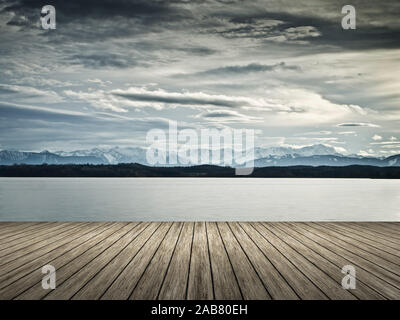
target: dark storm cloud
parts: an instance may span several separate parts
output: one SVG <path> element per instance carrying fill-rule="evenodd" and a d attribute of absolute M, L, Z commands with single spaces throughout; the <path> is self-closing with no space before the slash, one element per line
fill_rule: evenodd
<path fill-rule="evenodd" d="M 224 19 L 230 23 L 225 27 L 214 28 L 213 32 L 227 38 L 250 38 L 268 42 L 279 40 L 282 45 L 291 45 L 297 38 L 318 45 L 333 46 L 337 48 L 358 49 L 394 48 L 400 48 L 400 26 L 397 19 L 400 14 L 400 2 L 392 0 L 381 3 L 371 0 L 353 0 L 350 4 L 356 8 L 357 18 L 357 30 L 342 30 L 341 21 L 344 15 L 341 11 L 342 7 L 350 3 L 342 0 L 333 2 L 329 0 L 307 1 L 293 1 L 283 0 L 272 4 L 266 1 L 263 6 L 254 5 L 250 1 L 248 10 L 234 10 L 235 5 L 230 9 L 219 12 L 211 13 L 215 18 Z M 301 27 L 312 27 L 319 32 L 320 36 L 314 33 L 294 34 L 295 29 Z M 243 3 L 237 5 L 243 6 Z"/>
<path fill-rule="evenodd" d="M 251 38 L 268 43 L 278 41 L 282 45 L 291 45 L 300 40 L 319 45 L 351 49 L 400 48 L 400 27 L 397 19 L 400 14 L 400 3 L 396 0 L 390 0 L 380 3 L 370 0 L 353 0 L 351 4 L 357 9 L 357 30 L 343 30 L 341 26 L 342 13 L 341 8 L 348 3 L 343 0 L 333 2 L 329 0 L 292 1 L 284 0 L 276 2 L 262 1 L 201 1 L 121 0 L 87 0 L 83 1 L 73 0 L 68 1 L 54 0 L 51 4 L 56 7 L 58 26 L 69 26 L 47 36 L 49 41 L 66 41 L 70 40 L 95 41 L 103 39 L 170 30 L 186 30 L 196 34 L 216 34 L 226 38 Z M 7 23 L 20 26 L 37 25 L 40 14 L 40 8 L 49 2 L 38 0 L 24 0 L 8 1 L 2 0 L 3 12 L 11 12 L 15 15 Z M 198 54 L 208 54 L 207 47 L 197 51 Z"/>
<path fill-rule="evenodd" d="M 174 15 L 177 11 L 169 7 L 168 1 L 146 0 L 133 0 L 129 1 L 123 0 L 87 0 L 83 1 L 73 0 L 68 1 L 60 0 L 52 0 L 51 3 L 57 10 L 57 18 L 61 23 L 66 22 L 72 22 L 78 20 L 87 18 L 104 19 L 111 19 L 117 17 L 127 17 L 131 18 L 138 17 L 149 19 L 154 22 L 154 20 L 160 17 L 165 17 L 170 14 Z M 6 7 L 2 11 L 17 13 L 24 16 L 28 13 L 37 12 L 38 17 L 40 14 L 40 9 L 44 6 L 49 4 L 49 1 L 41 0 L 21 0 L 11 1 L 3 0 L 0 3 Z"/>
<path fill-rule="evenodd" d="M 82 65 L 88 68 L 93 68 L 95 69 L 112 67 L 110 68 L 127 68 L 135 66 L 137 63 L 133 60 L 131 56 L 128 56 L 120 54 L 115 54 L 109 53 L 103 52 L 105 53 L 87 54 L 76 54 L 68 58 L 67 58 L 71 64 L 75 64 Z"/>
<path fill-rule="evenodd" d="M 339 127 L 378 127 L 380 126 L 375 124 L 369 123 L 343 123 L 336 125 Z"/>
<path fill-rule="evenodd" d="M 229 66 L 218 68 L 216 68 L 193 74 L 192 76 L 211 76 L 240 75 L 250 73 L 263 72 L 267 72 L 279 70 L 288 70 L 297 71 L 302 70 L 297 66 L 287 65 L 283 62 L 271 65 L 267 65 L 255 63 L 250 64 L 241 66 Z M 182 75 L 185 76 L 187 75 Z"/>
<path fill-rule="evenodd" d="M 223 111 L 212 111 L 214 112 L 209 112 L 202 115 L 205 118 L 230 118 L 236 116 L 238 116 L 234 114 L 229 112 Z"/>
<path fill-rule="evenodd" d="M 243 101 L 236 101 L 231 99 L 214 96 L 203 95 L 193 94 L 173 94 L 156 92 L 152 93 L 151 91 L 141 92 L 126 92 L 118 91 L 113 93 L 113 95 L 119 97 L 134 101 L 146 102 L 159 103 L 185 105 L 210 105 L 222 107 L 228 107 L 232 108 L 241 106 L 243 103 Z"/>
<path fill-rule="evenodd" d="M 49 32 L 38 29 L 41 8 L 49 3 L 48 1 L 34 0 L 18 0 L 12 1 L 0 0 L 2 9 L 0 13 L 13 13 L 7 24 L 25 27 L 41 31 L 41 35 L 48 41 L 56 44 L 71 41 L 93 42 L 108 39 L 125 37 L 153 32 L 159 32 L 186 19 L 191 16 L 190 11 L 178 6 L 173 2 L 158 0 L 75 0 L 54 0 L 50 2 L 56 9 L 57 32 Z"/>

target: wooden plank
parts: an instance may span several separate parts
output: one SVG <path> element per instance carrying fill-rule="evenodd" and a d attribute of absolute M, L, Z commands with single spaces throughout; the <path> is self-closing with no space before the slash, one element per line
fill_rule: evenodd
<path fill-rule="evenodd" d="M 322 238 L 322 239 L 315 234 L 307 230 L 307 228 L 301 227 L 299 223 L 285 223 L 288 227 L 284 230 L 307 246 L 328 260 L 334 262 L 339 268 L 343 268 L 346 265 L 352 265 L 356 267 L 356 272 L 357 278 L 380 294 L 390 299 L 398 299 L 400 291 L 383 280 L 379 278 L 374 274 L 364 269 L 363 264 L 359 262 L 351 261 L 340 254 L 341 249 L 337 253 L 336 247 Z"/>
<path fill-rule="evenodd" d="M 17 251 L 24 248 L 31 247 L 35 244 L 41 241 L 61 232 L 66 228 L 71 226 L 71 223 L 61 223 L 59 224 L 54 224 L 50 226 L 42 228 L 33 233 L 31 232 L 25 235 L 21 239 L 17 239 L 9 242 L 1 243 L 0 246 L 0 257 L 3 257 L 9 254 L 13 254 Z"/>
<path fill-rule="evenodd" d="M 382 230 L 386 230 L 385 231 L 388 235 L 389 236 L 395 236 L 396 238 L 400 237 L 400 230 L 397 228 L 396 228 L 394 224 L 377 223 L 376 226 L 376 227 L 378 226 L 382 228 Z"/>
<path fill-rule="evenodd" d="M 0 299 L 201 299 L 363 299 L 400 299 L 400 248 L 397 233 L 400 228 L 400 223 L 379 222 L 345 223 L 341 222 L 291 223 L 273 222 L 265 223 L 207 222 L 143 223 L 114 222 L 16 223 L 0 223 L 0 232 L 4 237 L 0 241 Z M 54 265 L 57 273 L 57 289 L 52 291 L 41 289 L 41 267 L 47 264 Z M 342 275 L 341 270 L 344 265 L 352 265 L 356 268 L 357 290 L 344 290 L 341 286 Z"/>
<path fill-rule="evenodd" d="M 12 230 L 16 228 L 23 228 L 24 226 L 28 226 L 40 223 L 38 222 L 32 221 L 20 222 L 14 221 L 11 221 L 7 222 L 0 222 L 0 234 L 3 234 L 3 232 L 9 232 L 9 230 Z"/>
<path fill-rule="evenodd" d="M 1 233 L 0 234 L 0 241 L 6 241 L 6 239 L 30 230 L 34 230 L 39 227 L 44 226 L 42 225 L 46 223 L 33 222 L 31 223 L 22 223 L 18 225 L 8 228 Z"/>
<path fill-rule="evenodd" d="M 0 267 L 6 266 L 13 261 L 20 261 L 17 259 L 23 259 L 26 261 L 27 258 L 36 257 L 39 255 L 52 250 L 53 248 L 58 246 L 57 241 L 67 237 L 80 231 L 80 228 L 91 223 L 75 223 L 66 227 L 61 231 L 53 237 L 49 237 L 43 240 L 32 245 L 29 245 L 26 247 L 1 258 Z"/>
<path fill-rule="evenodd" d="M 39 223 L 37 222 L 0 222 L 0 235 L 6 234 L 11 232 L 14 230 L 18 230 L 18 228 L 23 228 L 37 224 Z"/>
<path fill-rule="evenodd" d="M 263 283 L 240 246 L 238 242 L 226 223 L 218 222 L 217 225 L 219 230 L 225 247 L 232 265 L 244 299 L 247 300 L 264 300 L 271 299 Z"/>
<path fill-rule="evenodd" d="M 211 223 L 207 222 L 207 231 L 210 253 L 210 258 L 213 283 L 213 287 L 215 295 L 215 299 L 220 300 L 228 299 L 235 300 L 241 300 L 243 299 L 233 270 L 228 256 L 216 225 L 216 223 Z"/>
<path fill-rule="evenodd" d="M 0 233 L 3 229 L 4 231 L 4 228 L 8 228 L 19 224 L 30 223 L 28 222 L 24 222 L 18 223 L 20 222 L 6 221 L 0 221 Z"/>
<path fill-rule="evenodd" d="M 270 227 L 268 223 L 260 224 L 264 227 L 263 231 L 260 227 L 260 231 L 282 252 L 286 255 L 288 259 L 292 261 L 315 285 L 319 287 L 324 294 L 331 299 L 339 300 L 348 299 L 354 299 L 355 297 L 348 292 L 343 289 L 340 283 L 336 282 L 330 277 L 322 270 L 308 260 L 302 255 L 296 251 L 288 245 L 281 239 L 277 235 L 272 232 Z"/>
<path fill-rule="evenodd" d="M 193 222 L 185 222 L 175 250 L 172 257 L 171 262 L 164 280 L 158 299 L 165 300 L 182 300 L 186 299 L 189 270 L 191 251 L 193 238 L 194 224 Z"/>
<path fill-rule="evenodd" d="M 49 242 L 49 244 L 35 251 L 19 257 L 4 265 L 0 266 L 0 280 L 3 279 L 4 280 L 3 276 L 21 272 L 26 268 L 37 263 L 38 259 L 47 259 L 53 255 L 56 249 L 64 246 L 69 244 L 73 239 L 78 237 L 85 233 L 87 229 L 89 231 L 101 223 L 85 223 L 85 224 L 77 226 L 77 228 L 70 231 L 70 233 L 54 242 Z"/>
<path fill-rule="evenodd" d="M 301 299 L 316 299 L 318 300 L 327 299 L 326 295 L 312 282 L 289 260 L 274 246 L 250 223 L 239 223 L 242 228 L 258 247 L 269 259 L 274 266 Z"/>
<path fill-rule="evenodd" d="M 254 243 L 241 227 L 238 223 L 229 222 L 228 224 L 231 230 L 237 239 L 243 250 L 247 255 L 253 266 L 257 272 L 267 290 L 273 299 L 286 300 L 298 300 L 299 298 L 295 292 L 289 285 L 282 275 L 281 275 L 270 261 L 267 256 L 265 256 L 258 246 Z"/>
<path fill-rule="evenodd" d="M 395 223 L 389 222 L 380 222 L 379 224 L 383 226 L 389 230 L 391 230 L 399 235 L 400 235 L 400 225 Z"/>
<path fill-rule="evenodd" d="M 160 225 L 159 223 L 143 223 L 138 228 L 138 236 L 125 248 L 106 266 L 71 298 L 75 300 L 91 300 L 100 299 L 102 296 L 114 281 L 141 249 Z"/>
<path fill-rule="evenodd" d="M 377 256 L 385 259 L 398 265 L 400 265 L 400 244 L 396 249 L 379 243 L 379 242 L 371 240 L 367 238 L 359 236 L 356 232 L 349 231 L 349 230 L 339 225 L 331 223 L 319 224 L 337 233 L 340 238 L 345 241 L 353 244 L 356 246 Z"/>
<path fill-rule="evenodd" d="M 136 285 L 158 248 L 160 244 L 173 224 L 168 222 L 169 223 L 162 223 L 161 225 L 126 267 L 119 275 L 100 299 L 113 300 L 115 299 L 122 300 L 128 299 Z"/>
<path fill-rule="evenodd" d="M 102 252 L 77 272 L 71 276 L 58 286 L 56 290 L 51 291 L 44 299 L 50 300 L 71 299 L 79 289 L 80 289 L 89 281 L 129 244 L 134 240 L 141 230 L 136 229 L 138 223 L 131 223 L 122 229 L 126 230 L 130 230 L 126 233 L 110 246 Z"/>
<path fill-rule="evenodd" d="M 325 235 L 323 237 L 322 233 L 306 224 L 302 223 L 299 223 L 298 226 L 312 233 L 317 236 L 318 240 L 315 240 L 322 244 L 327 248 L 340 255 L 349 261 L 349 264 L 353 264 L 362 265 L 364 269 L 375 275 L 390 284 L 396 287 L 396 288 L 400 288 L 400 284 L 398 278 L 398 276 L 377 265 L 362 257 L 353 253 L 350 248 L 345 249 L 338 245 L 337 246 L 337 241 L 334 241 Z"/>
<path fill-rule="evenodd" d="M 45 265 L 49 264 L 58 269 L 87 250 L 89 246 L 91 246 L 109 235 L 108 229 L 112 227 L 114 223 L 91 223 L 85 230 L 70 239 L 61 241 L 59 242 L 60 246 L 48 253 L 41 256 L 36 259 L 21 265 L 15 269 L 7 273 L 2 274 L 0 278 L 1 287 L 0 294 L 0 298 L 8 299 L 12 299 L 29 288 L 40 282 L 43 276 L 40 269 Z"/>
<path fill-rule="evenodd" d="M 341 224 L 342 228 L 347 230 L 362 237 L 376 242 L 385 246 L 393 249 L 397 249 L 400 245 L 400 238 L 399 240 L 386 238 L 380 234 L 375 231 L 372 231 L 366 228 L 361 227 L 360 224 L 356 225 L 349 223 L 350 224 L 345 223 L 347 224 Z"/>
<path fill-rule="evenodd" d="M 33 235 L 42 230 L 47 230 L 49 227 L 57 225 L 57 223 L 48 222 L 50 223 L 43 223 L 38 226 L 37 225 L 29 226 L 21 231 L 0 240 L 0 248 L 2 249 L 7 247 L 7 244 L 11 243 L 13 244 L 25 241 L 27 241 L 26 238 Z"/>
<path fill-rule="evenodd" d="M 210 261 L 206 228 L 205 222 L 196 222 L 195 224 L 192 250 L 189 274 L 187 294 L 187 299 L 192 300 L 210 300 L 214 299 L 212 279 Z"/>
<path fill-rule="evenodd" d="M 72 260 L 68 263 L 59 268 L 54 265 L 56 268 L 57 286 L 61 285 L 61 284 L 81 269 L 96 257 L 104 251 L 130 230 L 129 224 L 125 222 L 121 223 L 117 223 L 109 230 L 113 233 L 110 234 L 101 241 L 95 245 L 91 247 L 81 255 Z M 42 299 L 49 294 L 49 290 L 42 290 L 40 282 L 16 297 L 16 299 L 20 300 L 31 299 Z"/>
<path fill-rule="evenodd" d="M 371 232 L 377 233 L 381 236 L 379 237 L 383 237 L 387 240 L 396 242 L 400 241 L 400 236 L 393 233 L 389 230 L 386 229 L 385 226 L 380 225 L 376 223 L 366 222 L 360 222 L 362 223 L 357 223 L 358 228 L 363 228 L 368 230 Z"/>
<path fill-rule="evenodd" d="M 344 275 L 341 271 L 344 265 L 340 267 L 339 265 L 333 263 L 329 260 L 322 256 L 316 251 L 312 250 L 312 247 L 316 245 L 315 243 L 310 247 L 308 247 L 293 236 L 293 232 L 283 225 L 283 223 L 268 223 L 269 229 L 296 251 L 303 255 L 308 260 L 322 270 L 340 285 L 344 276 Z M 342 289 L 343 298 L 347 299 L 352 299 L 356 297 L 363 300 L 370 299 L 385 299 L 374 290 L 373 290 L 359 281 L 355 290 L 348 290 Z M 355 296 L 353 298 L 349 295 Z"/>
<path fill-rule="evenodd" d="M 362 249 L 351 243 L 341 240 L 347 238 L 344 236 L 338 236 L 336 232 L 334 232 L 315 223 L 306 223 L 306 225 L 318 231 L 319 235 L 332 242 L 337 246 L 347 250 L 353 254 L 365 259 L 379 267 L 381 270 L 380 274 L 385 276 L 385 278 L 400 286 L 400 269 L 399 265 L 386 260 L 380 257 L 370 253 L 369 251 L 373 251 L 370 247 L 367 252 L 367 249 Z"/>
<path fill-rule="evenodd" d="M 175 221 L 164 239 L 161 243 L 155 254 L 133 291 L 129 298 L 131 300 L 156 300 L 161 287 L 170 262 L 183 226 L 183 223 Z"/>

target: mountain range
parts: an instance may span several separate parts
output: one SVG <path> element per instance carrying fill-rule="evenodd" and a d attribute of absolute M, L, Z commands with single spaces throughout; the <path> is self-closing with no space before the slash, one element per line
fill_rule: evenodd
<path fill-rule="evenodd" d="M 286 147 L 258 147 L 254 149 L 254 166 L 259 167 L 282 166 L 295 166 L 299 165 L 316 166 L 337 166 L 360 165 L 367 165 L 385 167 L 396 166 L 400 166 L 400 154 L 384 158 L 374 157 L 365 157 L 357 155 L 344 155 L 336 151 L 335 148 L 321 144 L 317 144 L 300 148 Z M 112 148 L 95 148 L 87 150 L 79 150 L 68 152 L 64 151 L 48 152 L 50 151 L 35 152 L 13 151 L 4 150 L 0 151 L 0 165 L 27 164 L 39 165 L 40 164 L 106 164 L 136 163 L 144 165 L 149 165 L 146 159 L 146 148 L 134 147 L 123 148 L 119 147 Z M 178 166 L 187 166 L 188 160 L 185 156 L 178 155 Z M 222 158 L 225 151 L 232 152 L 228 149 L 220 150 Z M 223 165 L 222 160 L 221 163 L 213 163 L 219 165 Z M 210 155 L 212 151 L 206 150 Z M 209 164 L 207 163 L 196 163 L 199 164 Z"/>

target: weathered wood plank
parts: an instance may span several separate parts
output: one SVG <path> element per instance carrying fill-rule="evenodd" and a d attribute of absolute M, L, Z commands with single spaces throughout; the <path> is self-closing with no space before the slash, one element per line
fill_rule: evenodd
<path fill-rule="evenodd" d="M 385 239 L 389 241 L 393 241 L 397 242 L 400 241 L 400 235 L 391 232 L 391 230 L 387 230 L 384 226 L 380 225 L 375 222 L 359 222 L 356 224 L 357 228 L 361 228 L 364 230 L 368 230 L 368 231 L 373 233 L 374 234 L 378 234 L 379 237 Z"/>
<path fill-rule="evenodd" d="M 336 242 L 329 241 L 326 236 L 322 236 L 317 230 L 315 230 L 309 226 L 302 223 L 296 225 L 301 228 L 310 234 L 314 236 L 315 241 L 331 251 L 341 256 L 347 260 L 349 265 L 357 265 L 362 266 L 363 269 L 375 275 L 379 278 L 385 281 L 387 285 L 391 285 L 399 289 L 399 284 L 396 275 L 363 258 L 355 254 L 349 250 L 336 245 Z"/>
<path fill-rule="evenodd" d="M 362 265 L 355 264 L 347 259 L 336 253 L 335 251 L 325 247 L 323 242 L 314 234 L 302 228 L 296 223 L 282 223 L 281 228 L 288 234 L 315 252 L 333 263 L 340 268 L 342 268 L 347 265 L 353 265 L 356 269 L 357 279 L 375 291 L 376 299 L 380 299 L 380 295 L 390 299 L 398 296 L 399 291 L 395 288 L 386 282 L 372 274 L 362 268 Z M 374 295 L 374 292 L 367 289 L 368 294 Z M 359 295 L 362 291 L 358 292 Z"/>
<path fill-rule="evenodd" d="M 210 261 L 207 236 L 206 230 L 206 226 L 204 222 L 196 222 L 195 225 L 190 267 L 188 285 L 187 299 L 192 300 L 210 300 L 214 299 L 212 279 Z"/>
<path fill-rule="evenodd" d="M 371 231 L 370 229 L 362 227 L 361 224 L 354 224 L 350 223 L 348 224 L 341 224 L 341 227 L 346 230 L 347 230 L 347 233 L 357 234 L 357 235 L 362 237 L 376 242 L 390 248 L 395 249 L 399 248 L 400 244 L 400 239 L 390 238 L 386 237 L 381 234 L 376 232 L 377 231 Z"/>
<path fill-rule="evenodd" d="M 331 299 L 339 300 L 344 299 L 355 299 L 355 297 L 348 292 L 343 289 L 340 283 L 337 282 L 330 277 L 322 270 L 316 266 L 308 260 L 302 255 L 287 244 L 273 232 L 268 224 L 262 224 L 264 228 L 261 232 L 273 242 L 276 247 L 288 257 L 298 268 L 302 270 L 305 275 L 317 286 L 318 286 L 325 295 Z"/>
<path fill-rule="evenodd" d="M 129 231 L 130 226 L 126 223 L 116 223 L 111 229 L 112 233 L 97 244 L 88 249 L 85 253 L 77 257 L 71 261 L 67 264 L 65 264 L 60 268 L 56 268 L 57 284 L 60 285 L 96 257 L 109 247 L 125 234 Z M 23 299 L 41 299 L 45 297 L 50 291 L 41 289 L 41 285 L 42 284 L 38 283 L 17 297 L 16 299 L 22 300 Z"/>
<path fill-rule="evenodd" d="M 43 276 L 40 269 L 45 265 L 51 265 L 58 269 L 71 260 L 87 250 L 94 245 L 96 241 L 100 241 L 110 234 L 107 230 L 112 227 L 113 223 L 93 223 L 80 233 L 70 238 L 57 242 L 60 246 L 53 250 L 25 264 L 18 264 L 18 267 L 8 272 L 3 273 L 0 278 L 1 287 L 0 294 L 0 298 L 12 299 L 29 288 L 40 282 Z"/>
<path fill-rule="evenodd" d="M 260 300 L 271 299 L 271 298 L 260 278 L 248 259 L 246 255 L 241 248 L 238 242 L 226 223 L 218 222 L 217 225 L 235 273 L 244 299 L 247 300 L 255 299 Z"/>
<path fill-rule="evenodd" d="M 400 267 L 396 264 L 386 260 L 369 252 L 373 250 L 370 247 L 369 251 L 364 250 L 349 242 L 342 240 L 345 236 L 339 236 L 334 232 L 315 223 L 307 223 L 305 224 L 313 230 L 317 230 L 319 235 L 332 242 L 338 247 L 345 249 L 353 254 L 366 260 L 372 264 L 374 264 L 381 269 L 380 274 L 393 283 L 400 287 Z"/>
<path fill-rule="evenodd" d="M 156 300 L 163 281 L 167 270 L 183 226 L 183 223 L 179 222 L 175 222 L 170 229 L 158 249 L 136 286 L 129 298 L 131 300 Z"/>
<path fill-rule="evenodd" d="M 246 252 L 249 259 L 260 277 L 272 298 L 272 299 L 285 300 L 299 300 L 298 296 L 283 277 L 269 260 L 268 258 L 243 230 L 238 223 L 228 223 L 231 229 L 241 246 L 244 252 Z"/>
<path fill-rule="evenodd" d="M 194 227 L 194 222 L 185 222 L 175 250 L 163 284 L 160 291 L 158 299 L 163 300 L 182 300 L 186 299 L 188 280 L 191 251 Z"/>
<path fill-rule="evenodd" d="M 119 275 L 101 298 L 107 300 L 123 300 L 128 299 L 140 278 L 144 272 L 148 265 L 168 231 L 171 227 L 173 223 L 162 223 L 161 225 L 126 267 Z"/>
<path fill-rule="evenodd" d="M 41 241 L 25 247 L 21 249 L 2 257 L 0 263 L 0 268 L 18 259 L 22 260 L 27 261 L 28 258 L 32 260 L 34 258 L 52 250 L 59 245 L 58 244 L 57 241 L 66 238 L 70 237 L 72 235 L 80 232 L 82 227 L 91 223 L 76 223 L 68 226 L 58 233 L 53 237 L 49 237 Z"/>
<path fill-rule="evenodd" d="M 21 249 L 26 248 L 32 248 L 36 244 L 53 236 L 59 234 L 73 225 L 74 224 L 68 223 L 62 223 L 58 224 L 54 224 L 46 228 L 46 227 L 42 228 L 36 232 L 27 234 L 21 239 L 18 239 L 10 242 L 0 243 L 0 258 L 5 256 L 11 253 L 15 254 L 14 253 Z"/>
<path fill-rule="evenodd" d="M 385 238 L 386 240 L 393 241 L 400 241 L 400 235 L 398 235 L 385 228 L 385 226 L 377 224 L 377 223 L 366 222 L 356 223 L 358 227 L 366 229 L 376 234 L 378 232 L 379 236 Z"/>
<path fill-rule="evenodd" d="M 22 231 L 18 232 L 12 234 L 7 237 L 0 240 L 0 250 L 8 247 L 9 243 L 11 245 L 26 241 L 28 237 L 32 238 L 36 233 L 41 231 L 42 230 L 47 230 L 47 228 L 51 228 L 54 224 L 55 227 L 58 223 L 43 223 L 39 225 L 40 226 L 34 225 L 29 227 L 29 226 Z"/>
<path fill-rule="evenodd" d="M 7 241 L 8 238 L 16 236 L 25 233 L 23 232 L 34 230 L 39 228 L 47 224 L 53 224 L 49 222 L 47 223 L 31 222 L 27 223 L 23 223 L 13 226 L 5 228 L 0 234 L 0 241 Z"/>
<path fill-rule="evenodd" d="M 130 223 L 120 230 L 129 230 L 110 246 L 103 251 L 77 272 L 71 276 L 62 283 L 58 285 L 58 290 L 51 291 L 45 298 L 47 300 L 71 299 L 76 292 L 81 288 L 95 275 L 117 255 L 132 241 L 135 239 L 138 233 L 136 229 L 138 223 Z"/>
<path fill-rule="evenodd" d="M 137 237 L 126 247 L 106 266 L 99 272 L 82 288 L 71 298 L 74 300 L 96 300 L 101 298 L 114 281 L 141 249 L 143 246 L 157 229 L 161 225 L 158 223 L 143 223 L 137 227 Z"/>
<path fill-rule="evenodd" d="M 312 263 L 317 266 L 327 274 L 340 285 L 344 275 L 341 271 L 343 266 L 336 265 L 329 260 L 317 253 L 318 252 L 311 249 L 318 245 L 314 243 L 308 247 L 293 236 L 293 232 L 281 223 L 271 223 L 267 225 L 273 233 L 274 232 L 278 237 L 284 241 L 296 251 L 303 255 L 308 260 Z M 365 285 L 361 282 L 357 283 L 356 290 L 348 290 L 342 289 L 343 299 L 353 299 L 349 295 L 350 293 L 359 299 L 383 299 L 383 296 L 380 295 L 375 291 Z"/>
<path fill-rule="evenodd" d="M 396 264 L 400 266 L 400 245 L 396 248 L 392 248 L 386 245 L 384 245 L 375 240 L 371 240 L 367 238 L 359 236 L 356 232 L 349 232 L 349 230 L 338 225 L 332 223 L 326 224 L 318 224 L 335 232 L 338 237 L 343 240 L 351 243 L 362 249 L 371 253 L 379 257 L 383 258 Z"/>
<path fill-rule="evenodd" d="M 400 223 L 344 222 L 249 222 L 167 222 L 163 223 L 153 222 L 26 222 L 0 222 L 0 299 L 212 299 L 400 299 Z M 47 264 L 54 265 L 57 273 L 57 289 L 48 291 L 41 287 L 42 274 L 40 269 Z M 346 290 L 341 287 L 342 267 L 349 264 L 356 268 L 357 286 L 355 290 Z"/>
<path fill-rule="evenodd" d="M 380 222 L 378 224 L 392 231 L 392 233 L 397 233 L 395 234 L 400 235 L 400 225 L 395 223 L 385 222 Z"/>
<path fill-rule="evenodd" d="M 250 223 L 240 223 L 241 226 L 247 234 L 257 245 L 260 249 L 269 259 L 274 266 L 285 279 L 291 287 L 301 299 L 327 299 L 326 295 L 313 283 L 289 260 L 259 232 L 257 228 Z"/>
<path fill-rule="evenodd" d="M 220 235 L 216 225 L 216 223 L 211 223 L 207 222 L 207 232 L 209 244 L 212 275 L 215 298 L 219 300 L 229 299 L 234 300 L 241 300 L 243 299 L 233 270 Z"/>

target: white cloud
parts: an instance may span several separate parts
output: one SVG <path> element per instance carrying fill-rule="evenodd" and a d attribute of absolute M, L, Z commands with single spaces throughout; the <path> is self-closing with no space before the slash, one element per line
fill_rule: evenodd
<path fill-rule="evenodd" d="M 395 141 L 382 141 L 384 142 L 379 142 L 371 143 L 371 145 L 395 145 L 400 144 L 400 140 L 399 142 Z"/>
<path fill-rule="evenodd" d="M 361 151 L 357 154 L 363 157 L 369 157 L 374 156 L 374 154 L 371 149 L 367 151 L 363 150 L 359 150 Z"/>
<path fill-rule="evenodd" d="M 128 112 L 125 108 L 119 105 L 119 101 L 108 94 L 105 91 L 101 90 L 89 92 L 83 92 L 81 91 L 77 92 L 70 90 L 64 90 L 65 95 L 71 98 L 75 98 L 79 100 L 85 101 L 91 104 L 93 107 L 107 110 L 111 110 L 117 112 Z"/>
<path fill-rule="evenodd" d="M 24 102 L 29 101 L 29 102 L 56 103 L 64 101 L 55 91 L 49 90 L 43 90 L 32 87 L 15 85 L 0 84 L 0 94 L 7 96 L 11 100 Z"/>
<path fill-rule="evenodd" d="M 376 134 L 371 138 L 375 141 L 379 141 L 383 139 L 382 137 Z"/>

